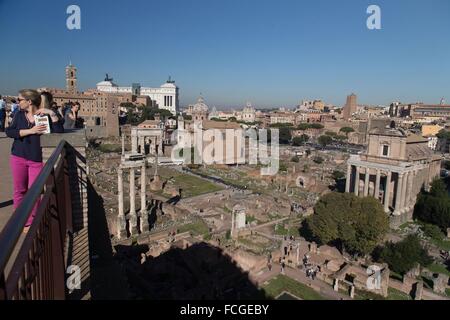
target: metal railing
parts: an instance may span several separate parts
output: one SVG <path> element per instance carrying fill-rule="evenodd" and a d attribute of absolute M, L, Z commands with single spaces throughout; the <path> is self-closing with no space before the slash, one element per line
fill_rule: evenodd
<path fill-rule="evenodd" d="M 0 234 L 0 300 L 61 300 L 66 298 L 65 273 L 66 268 L 65 245 L 69 235 L 72 231 L 72 217 L 71 194 L 69 183 L 69 163 L 68 152 L 72 147 L 63 140 L 58 145 L 46 163 L 41 172 Z M 23 230 L 30 213 L 38 202 L 36 214 L 28 233 L 23 234 Z"/>

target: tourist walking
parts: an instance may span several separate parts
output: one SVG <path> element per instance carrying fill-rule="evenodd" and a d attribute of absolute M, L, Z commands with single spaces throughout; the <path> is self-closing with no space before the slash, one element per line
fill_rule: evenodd
<path fill-rule="evenodd" d="M 0 132 L 4 132 L 5 131 L 6 113 L 6 103 L 2 96 L 0 94 Z"/>
<path fill-rule="evenodd" d="M 6 130 L 7 136 L 14 139 L 10 160 L 13 182 L 13 206 L 15 210 L 21 203 L 25 195 L 30 188 L 41 171 L 43 167 L 42 152 L 40 141 L 40 135 L 46 131 L 46 125 L 35 126 L 34 116 L 40 106 L 41 100 L 41 95 L 37 91 L 29 89 L 24 89 L 19 92 L 19 109 L 11 124 Z M 24 232 L 27 232 L 34 219 L 40 200 L 38 199 L 25 225 Z"/>

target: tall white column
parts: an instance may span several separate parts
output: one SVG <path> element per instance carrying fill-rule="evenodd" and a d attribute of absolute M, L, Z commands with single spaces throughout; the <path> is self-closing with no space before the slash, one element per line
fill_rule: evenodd
<path fill-rule="evenodd" d="M 122 149 L 122 156 L 126 155 L 125 154 L 125 141 L 123 132 L 121 137 Z"/>
<path fill-rule="evenodd" d="M 409 202 L 411 206 L 414 206 L 415 204 L 417 194 L 416 191 L 416 186 L 414 185 L 416 176 L 416 172 L 414 171 L 411 172 L 410 187 L 409 197 L 410 196 Z"/>
<path fill-rule="evenodd" d="M 359 188 L 360 172 L 360 168 L 357 166 L 355 166 L 356 170 L 355 178 L 354 191 L 355 195 L 358 196 L 359 192 Z"/>
<path fill-rule="evenodd" d="M 135 192 L 136 194 L 135 185 L 135 169 L 131 167 L 130 172 L 130 210 L 129 214 L 130 216 L 129 220 L 130 224 L 130 233 L 133 235 L 138 233 L 137 226 L 137 219 L 135 205 Z"/>
<path fill-rule="evenodd" d="M 407 198 L 409 197 L 408 193 L 409 177 L 410 176 L 409 172 L 407 172 L 404 177 L 402 191 L 401 207 L 404 208 L 408 207 L 408 205 Z"/>
<path fill-rule="evenodd" d="M 158 141 L 158 154 L 159 156 L 163 156 L 163 142 L 162 138 L 160 138 L 156 141 Z"/>
<path fill-rule="evenodd" d="M 376 174 L 376 178 L 375 187 L 374 196 L 378 201 L 379 197 L 380 183 L 381 173 L 379 169 L 377 169 Z"/>
<path fill-rule="evenodd" d="M 137 133 L 135 129 L 132 129 L 131 134 L 132 153 L 137 153 Z"/>
<path fill-rule="evenodd" d="M 370 176 L 370 172 L 369 168 L 366 168 L 365 176 L 364 187 L 364 197 L 367 197 L 368 195 L 369 188 Z"/>
<path fill-rule="evenodd" d="M 404 174 L 399 172 L 396 187 L 395 206 L 394 216 L 395 215 L 400 215 L 401 210 L 402 208 L 403 186 Z"/>
<path fill-rule="evenodd" d="M 385 212 L 389 213 L 390 209 L 389 210 L 390 198 L 391 184 L 392 172 L 390 171 L 388 171 L 386 179 L 385 193 L 384 206 Z"/>
<path fill-rule="evenodd" d="M 124 205 L 123 184 L 123 171 L 120 167 L 118 170 L 118 207 L 117 228 L 117 235 L 119 239 L 123 239 L 127 237 L 126 226 L 126 219 L 124 213 Z"/>
<path fill-rule="evenodd" d="M 348 193 L 350 192 L 351 182 L 351 176 L 352 166 L 350 165 L 349 164 L 347 168 L 347 172 L 346 187 L 345 192 Z"/>
<path fill-rule="evenodd" d="M 139 136 L 139 140 L 140 152 L 141 154 L 145 154 L 145 140 L 143 136 L 141 136 L 140 138 Z"/>
<path fill-rule="evenodd" d="M 141 169 L 141 200 L 140 221 L 140 226 L 141 232 L 144 232 L 149 231 L 148 216 L 146 208 L 147 208 L 146 197 L 146 168 L 145 161 Z"/>

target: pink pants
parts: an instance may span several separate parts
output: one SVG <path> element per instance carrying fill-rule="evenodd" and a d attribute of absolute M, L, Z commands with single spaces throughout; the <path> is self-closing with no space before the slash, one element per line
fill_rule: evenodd
<path fill-rule="evenodd" d="M 12 155 L 11 154 L 10 163 L 12 172 L 14 192 L 13 197 L 13 206 L 15 210 L 20 204 L 25 195 L 41 171 L 43 167 L 43 162 L 36 162 Z M 30 226 L 36 214 L 36 212 L 40 202 L 40 198 L 36 203 L 27 221 L 26 226 Z"/>

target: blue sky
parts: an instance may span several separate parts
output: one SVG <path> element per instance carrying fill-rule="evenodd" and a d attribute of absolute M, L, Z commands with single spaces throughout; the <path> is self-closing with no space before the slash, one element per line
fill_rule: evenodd
<path fill-rule="evenodd" d="M 145 86 L 160 86 L 170 74 L 180 88 L 180 98 L 182 106 L 194 102 L 201 91 L 209 105 L 237 107 L 250 100 L 257 107 L 294 106 L 302 99 L 320 98 L 338 105 L 344 104 L 346 95 L 354 92 L 358 95 L 360 103 L 385 104 L 395 100 L 406 102 L 424 101 L 437 104 L 442 96 L 450 100 L 450 0 L 345 0 L 341 1 L 327 0 L 175 0 L 168 1 L 138 0 L 53 0 L 28 1 L 22 0 L 0 0 L 0 94 L 14 94 L 23 87 L 64 87 L 64 68 L 70 60 L 78 67 L 79 86 L 82 90 L 95 87 L 107 71 L 120 86 L 138 82 Z M 66 9 L 72 3 L 81 7 L 81 30 L 70 31 L 66 27 Z M 371 3 L 381 6 L 382 30 L 367 30 L 367 8 Z"/>

